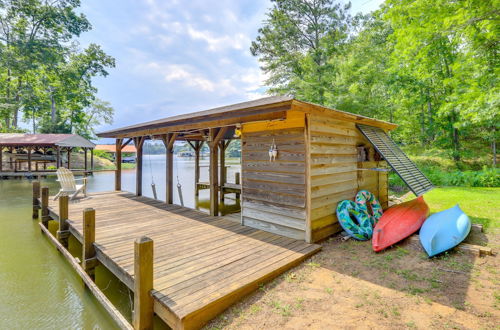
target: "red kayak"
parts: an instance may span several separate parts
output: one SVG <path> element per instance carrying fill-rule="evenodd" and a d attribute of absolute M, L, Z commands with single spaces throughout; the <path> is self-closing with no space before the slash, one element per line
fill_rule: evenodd
<path fill-rule="evenodd" d="M 419 230 L 426 219 L 429 215 L 429 208 L 422 196 L 421 196 L 416 199 L 393 206 L 385 211 L 379 221 L 374 227 L 372 241 L 373 250 L 377 252 L 382 250 L 406 238 Z"/>

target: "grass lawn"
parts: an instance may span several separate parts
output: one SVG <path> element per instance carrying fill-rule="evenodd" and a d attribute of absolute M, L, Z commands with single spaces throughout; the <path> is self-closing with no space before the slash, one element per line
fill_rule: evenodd
<path fill-rule="evenodd" d="M 470 217 L 472 222 L 481 224 L 487 229 L 500 228 L 500 188 L 442 187 L 433 190 L 423 195 L 430 208 L 432 213 L 438 212 L 452 207 L 458 203 L 463 211 Z"/>

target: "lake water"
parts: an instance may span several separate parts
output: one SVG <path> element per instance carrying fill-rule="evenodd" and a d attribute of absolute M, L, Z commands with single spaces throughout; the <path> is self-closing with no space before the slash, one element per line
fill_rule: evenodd
<path fill-rule="evenodd" d="M 84 289 L 83 282 L 67 262 L 41 233 L 37 222 L 31 219 L 31 181 L 18 179 L 0 181 L 0 329 L 116 329 L 115 324 L 89 291 Z M 201 191 L 198 203 L 194 199 L 194 163 L 191 159 L 174 158 L 174 203 L 179 204 L 179 197 L 176 187 L 178 174 L 185 206 L 203 209 L 208 206 L 208 190 Z M 103 267 L 99 266 L 96 270 L 96 283 L 117 307 L 127 318 L 131 319 L 131 292 Z M 165 200 L 165 155 L 145 155 L 143 173 L 143 195 L 152 197 L 151 182 L 155 183 L 159 199 Z M 88 192 L 114 190 L 114 171 L 94 173 L 88 180 Z M 135 192 L 135 170 L 123 170 L 122 183 L 122 190 Z M 240 171 L 239 163 L 228 163 L 228 182 L 234 182 L 234 173 Z M 42 185 L 48 186 L 52 195 L 59 189 L 54 177 L 42 180 Z M 208 160 L 201 160 L 201 181 L 208 181 Z M 70 249 L 72 253 L 79 256 L 79 243 L 73 238 L 70 242 Z M 225 201 L 230 205 L 236 202 L 228 197 Z M 165 326 L 156 320 L 155 328 Z"/>

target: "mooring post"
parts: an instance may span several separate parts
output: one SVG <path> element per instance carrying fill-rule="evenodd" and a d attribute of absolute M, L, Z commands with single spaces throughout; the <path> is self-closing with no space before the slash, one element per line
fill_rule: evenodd
<path fill-rule="evenodd" d="M 65 195 L 59 197 L 59 228 L 56 234 L 57 238 L 62 245 L 67 248 L 68 247 L 69 227 L 67 221 L 66 221 L 69 217 L 69 197 Z"/>
<path fill-rule="evenodd" d="M 95 210 L 92 208 L 86 208 L 83 212 L 83 244 L 82 249 L 83 253 L 82 258 L 82 266 L 92 279 L 96 278 L 95 277 L 96 256 L 94 244 L 95 240 Z"/>
<path fill-rule="evenodd" d="M 33 181 L 32 185 L 33 189 L 33 209 L 32 218 L 34 219 L 38 219 L 39 217 L 39 208 L 40 188 L 40 182 L 38 181 Z"/>
<path fill-rule="evenodd" d="M 48 223 L 50 219 L 49 215 L 48 204 L 49 192 L 49 188 L 47 187 L 42 187 L 41 190 L 41 221 L 43 225 L 47 228 L 48 228 Z"/>
<path fill-rule="evenodd" d="M 134 245 L 134 300 L 133 323 L 134 329 L 153 329 L 153 317 L 154 313 L 153 308 L 153 299 L 150 292 L 153 288 L 153 240 L 145 235 L 135 240 Z"/>

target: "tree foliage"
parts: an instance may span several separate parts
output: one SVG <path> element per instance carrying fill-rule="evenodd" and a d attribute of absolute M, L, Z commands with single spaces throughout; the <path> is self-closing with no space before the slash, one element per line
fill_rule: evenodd
<path fill-rule="evenodd" d="M 23 120 L 31 123 L 33 132 L 77 132 L 88 136 L 92 135 L 92 129 L 86 121 L 89 117 L 88 113 L 93 113 L 91 125 L 97 125 L 95 118 L 105 118 L 109 121 L 109 103 L 105 108 L 94 106 L 100 102 L 94 98 L 97 90 L 92 83 L 94 76 L 108 76 L 107 69 L 115 66 L 115 60 L 94 43 L 81 50 L 76 39 L 83 33 L 91 29 L 91 24 L 84 15 L 76 12 L 80 4 L 80 0 L 55 0 L 51 1 L 39 0 L 1 0 L 0 5 L 0 126 L 3 131 L 12 131 L 19 130 L 19 121 Z M 103 115 L 95 116 L 96 109 L 104 111 Z"/>
<path fill-rule="evenodd" d="M 387 0 L 379 10 L 366 16 L 356 15 L 353 20 L 346 11 L 332 1 L 300 0 L 276 0 L 251 48 L 252 54 L 259 57 L 263 70 L 268 74 L 271 93 L 292 94 L 301 99 L 397 123 L 401 127 L 393 133 L 394 137 L 404 144 L 419 144 L 425 147 L 437 146 L 449 150 L 449 154 L 458 164 L 461 158 L 479 152 L 489 147 L 495 153 L 500 121 L 499 110 L 499 62 L 498 58 L 500 9 L 496 0 Z M 335 17 L 330 24 L 321 24 L 318 43 L 308 43 L 303 31 L 315 31 L 304 23 L 312 13 L 311 8 L 317 13 L 327 13 L 324 17 Z"/>

